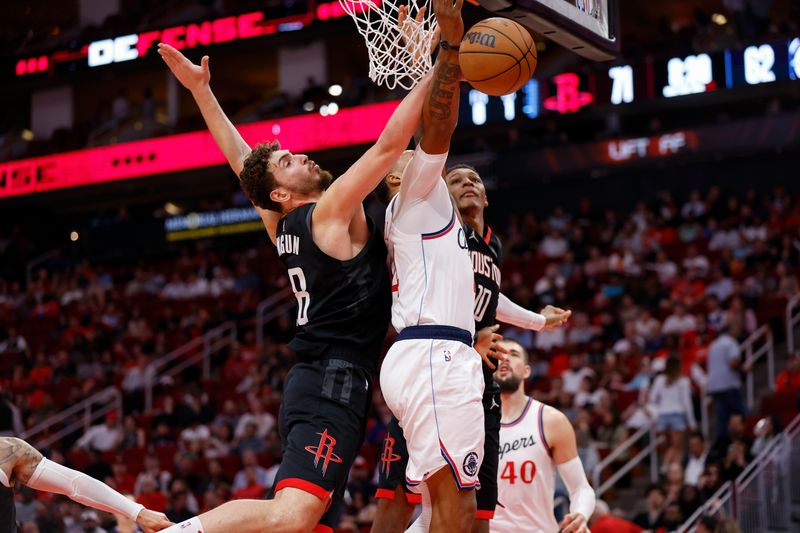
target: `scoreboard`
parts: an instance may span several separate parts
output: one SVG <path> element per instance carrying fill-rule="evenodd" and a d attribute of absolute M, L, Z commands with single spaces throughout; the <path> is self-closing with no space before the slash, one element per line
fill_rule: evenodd
<path fill-rule="evenodd" d="M 697 53 L 637 62 L 598 63 L 579 72 L 562 72 L 549 79 L 533 78 L 517 94 L 500 97 L 491 97 L 470 89 L 467 97 L 462 99 L 462 113 L 469 116 L 473 126 L 493 121 L 511 121 L 523 116 L 534 119 L 545 113 L 569 114 L 591 106 L 618 106 L 646 100 L 677 97 L 783 81 L 800 80 L 800 37 L 789 40 L 752 45 L 741 49 L 728 49 L 715 54 Z"/>

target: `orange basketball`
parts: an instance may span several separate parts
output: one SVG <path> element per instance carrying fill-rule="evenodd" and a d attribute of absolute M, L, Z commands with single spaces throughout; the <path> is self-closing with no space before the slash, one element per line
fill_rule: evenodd
<path fill-rule="evenodd" d="M 476 89 L 489 95 L 500 96 L 512 93 L 520 89 L 532 76 L 537 64 L 537 50 L 533 39 L 527 29 L 512 20 L 500 17 L 494 17 L 479 22 L 466 32 L 460 44 L 459 53 L 459 61 L 464 78 Z"/>

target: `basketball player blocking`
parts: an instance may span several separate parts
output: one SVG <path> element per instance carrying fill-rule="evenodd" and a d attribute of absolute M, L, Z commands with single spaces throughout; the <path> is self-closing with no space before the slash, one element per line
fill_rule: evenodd
<path fill-rule="evenodd" d="M 540 314 L 529 311 L 513 303 L 500 292 L 500 263 L 502 244 L 485 220 L 484 213 L 488 200 L 483 182 L 475 169 L 467 165 L 458 165 L 448 170 L 445 179 L 452 199 L 461 215 L 474 274 L 475 291 L 473 317 L 477 331 L 475 348 L 483 358 L 484 390 L 483 399 L 485 439 L 483 460 L 479 472 L 480 489 L 476 495 L 477 509 L 472 529 L 473 533 L 489 532 L 489 520 L 493 517 L 497 503 L 498 456 L 500 423 L 500 391 L 493 379 L 494 364 L 488 358 L 501 359 L 506 349 L 496 342 L 503 338 L 496 333 L 498 321 L 531 330 L 550 329 L 564 325 L 572 313 L 552 306 L 545 307 Z M 397 533 L 405 530 L 415 505 L 422 501 L 419 495 L 409 492 L 405 482 L 405 472 L 408 456 L 404 434 L 394 417 L 389 424 L 379 471 L 379 487 L 375 495 L 378 501 L 373 533 Z M 413 151 L 406 151 L 376 191 L 377 198 L 385 204 L 398 193 L 405 169 L 413 156 Z M 422 512 L 409 531 L 427 531 L 430 523 L 431 507 L 424 504 Z"/>
<path fill-rule="evenodd" d="M 21 484 L 40 491 L 64 495 L 83 505 L 125 517 L 135 522 L 147 533 L 153 533 L 173 524 L 163 513 L 151 511 L 124 496 L 105 484 L 80 472 L 63 466 L 47 459 L 35 448 L 21 439 L 9 437 L 0 437 L 0 532 L 16 533 L 16 526 L 13 487 Z"/>
<path fill-rule="evenodd" d="M 252 151 L 224 114 L 209 87 L 208 57 L 195 66 L 171 46 L 159 45 L 160 54 L 180 82 L 191 91 L 212 134 L 240 181 L 241 186 L 258 210 L 288 272 L 299 303 L 296 338 L 288 345 L 297 353 L 299 361 L 291 370 L 285 385 L 280 424 L 285 450 L 271 501 L 245 500 L 227 503 L 167 531 L 185 533 L 313 531 L 330 532 L 338 523 L 347 475 L 361 445 L 371 395 L 370 388 L 388 321 L 391 296 L 383 240 L 362 207 L 362 201 L 375 187 L 407 145 L 420 119 L 421 108 L 431 85 L 431 75 L 423 79 L 398 106 L 376 144 L 336 181 L 306 157 L 280 148 L 276 143 L 259 145 Z M 344 388 L 327 385 L 342 378 L 353 385 Z"/>

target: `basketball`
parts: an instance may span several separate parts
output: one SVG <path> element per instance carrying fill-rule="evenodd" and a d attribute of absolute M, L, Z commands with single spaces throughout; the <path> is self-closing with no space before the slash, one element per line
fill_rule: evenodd
<path fill-rule="evenodd" d="M 494 17 L 479 22 L 466 32 L 460 44 L 459 61 L 464 78 L 477 90 L 492 96 L 500 96 L 512 93 L 520 89 L 532 76 L 537 64 L 537 52 L 534 41 L 527 29 L 512 20 L 500 17 Z"/>

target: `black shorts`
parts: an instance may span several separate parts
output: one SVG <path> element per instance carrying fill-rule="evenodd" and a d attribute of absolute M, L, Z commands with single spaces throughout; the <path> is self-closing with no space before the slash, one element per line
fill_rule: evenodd
<path fill-rule="evenodd" d="M 499 388 L 493 383 L 484 394 L 483 401 L 485 420 L 485 432 L 484 457 L 479 473 L 480 488 L 476 492 L 477 507 L 476 520 L 492 520 L 496 508 L 498 491 L 497 480 L 499 456 L 499 435 L 501 415 Z M 405 476 L 408 457 L 405 438 L 396 418 L 393 416 L 387 427 L 387 432 L 379 462 L 379 480 L 375 498 L 380 499 L 394 499 L 396 487 L 403 486 L 407 501 L 411 504 L 421 503 L 421 496 L 409 491 L 405 483 Z"/>
<path fill-rule="evenodd" d="M 342 501 L 349 472 L 362 444 L 371 395 L 372 377 L 367 369 L 339 359 L 328 359 L 319 362 L 295 364 L 287 375 L 279 417 L 279 426 L 283 447 L 283 458 L 275 479 L 272 495 L 284 488 L 298 488 L 330 503 L 314 532 L 332 532 L 338 525 L 342 511 Z"/>

